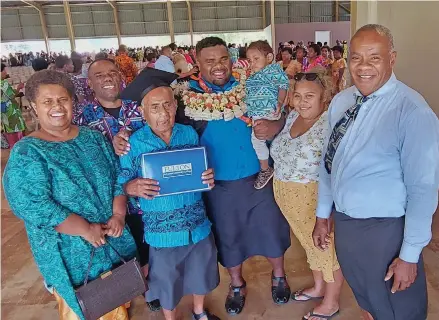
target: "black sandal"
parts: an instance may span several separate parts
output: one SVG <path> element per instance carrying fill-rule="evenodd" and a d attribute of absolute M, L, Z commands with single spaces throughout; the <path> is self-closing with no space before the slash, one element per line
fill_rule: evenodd
<path fill-rule="evenodd" d="M 210 314 L 208 310 L 205 310 L 204 312 L 200 314 L 195 314 L 193 311 L 193 319 L 195 320 L 199 320 L 203 318 L 203 317 L 207 317 L 208 320 L 220 320 L 220 318 L 212 314 Z"/>
<path fill-rule="evenodd" d="M 227 296 L 225 304 L 225 308 L 228 314 L 234 316 L 232 315 L 237 315 L 241 313 L 245 305 L 246 297 L 245 295 L 241 295 L 241 289 L 245 289 L 246 287 L 246 282 L 244 281 L 243 285 L 237 287 L 230 285 L 230 289 L 232 290 L 233 294 L 233 296 Z"/>
<path fill-rule="evenodd" d="M 274 302 L 275 303 L 279 305 L 285 304 L 289 302 L 291 295 L 291 289 L 290 289 L 286 280 L 286 276 L 282 277 L 275 277 L 273 273 L 272 276 L 272 281 L 276 281 L 278 282 L 277 286 L 272 286 L 272 298 Z"/>
<path fill-rule="evenodd" d="M 157 299 L 150 302 L 145 301 L 147 305 L 151 312 L 157 312 L 161 310 L 162 308 L 160 302 L 161 301 Z"/>
<path fill-rule="evenodd" d="M 332 314 L 330 315 L 325 315 L 314 313 L 314 309 L 313 311 L 311 311 L 309 316 L 307 319 L 305 316 L 301 319 L 304 320 L 309 320 L 309 318 L 314 317 L 320 318 L 323 319 L 330 320 L 334 317 L 338 315 L 340 312 L 340 310 L 338 310 Z"/>

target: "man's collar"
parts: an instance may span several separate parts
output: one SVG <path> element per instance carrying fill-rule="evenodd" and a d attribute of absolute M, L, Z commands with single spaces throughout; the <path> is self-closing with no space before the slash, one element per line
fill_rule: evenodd
<path fill-rule="evenodd" d="M 388 81 L 380 88 L 379 89 L 368 96 L 369 98 L 373 98 L 378 96 L 382 96 L 390 92 L 394 89 L 394 87 L 398 80 L 397 79 L 394 73 L 392 71 L 392 74 Z M 355 87 L 355 90 L 354 95 L 357 96 L 362 96 L 361 92 Z"/>
<path fill-rule="evenodd" d="M 229 80 L 224 86 L 220 87 L 213 84 L 207 81 L 203 78 L 199 79 L 193 79 L 189 80 L 189 85 L 192 90 L 198 92 L 203 93 L 207 92 L 201 87 L 200 82 L 201 79 L 204 83 L 212 92 L 219 93 L 229 90 L 239 83 L 236 80 L 232 75 Z"/>
<path fill-rule="evenodd" d="M 236 79 L 232 76 L 231 75 L 229 81 L 222 86 L 218 86 L 214 84 L 209 82 L 203 78 L 202 78 L 206 85 L 214 92 L 223 92 L 229 90 L 237 83 Z"/>
<path fill-rule="evenodd" d="M 102 104 L 101 104 L 97 98 L 94 98 L 93 103 L 93 107 L 96 111 L 99 108 L 103 108 Z M 121 99 L 121 108 L 123 109 L 133 101 L 129 100 Z"/>

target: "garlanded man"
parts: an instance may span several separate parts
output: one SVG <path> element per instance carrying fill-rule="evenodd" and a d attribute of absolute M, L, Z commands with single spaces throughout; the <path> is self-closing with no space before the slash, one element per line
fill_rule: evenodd
<path fill-rule="evenodd" d="M 201 94 L 203 98 L 182 98 L 186 102 L 185 113 L 199 133 L 201 145 L 206 146 L 210 165 L 215 170 L 216 188 L 207 194 L 205 198 L 209 216 L 213 223 L 213 228 L 219 253 L 219 261 L 229 272 L 231 279 L 230 290 L 224 306 L 229 314 L 239 314 L 244 307 L 246 283 L 242 275 L 242 264 L 249 258 L 257 255 L 267 257 L 273 268 L 272 279 L 272 296 L 275 303 L 280 304 L 288 302 L 291 294 L 284 272 L 284 253 L 290 245 L 290 233 L 289 226 L 275 202 L 271 183 L 259 191 L 253 187 L 260 165 L 251 141 L 252 129 L 242 117 L 246 110 L 243 98 L 243 83 L 232 76 L 232 64 L 225 41 L 216 37 L 209 37 L 199 41 L 196 47 L 197 60 L 200 71 L 198 80 L 189 80 L 190 92 L 186 94 Z M 276 121 L 256 120 L 254 127 L 255 136 L 262 140 L 271 140 L 284 126 L 284 119 Z M 196 108 L 206 110 L 203 114 L 215 114 L 214 119 L 199 120 L 190 114 Z M 212 107 L 206 104 L 212 101 Z"/>

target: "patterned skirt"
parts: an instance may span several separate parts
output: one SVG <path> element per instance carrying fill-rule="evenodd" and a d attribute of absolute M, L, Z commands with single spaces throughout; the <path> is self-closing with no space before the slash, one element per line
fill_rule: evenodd
<path fill-rule="evenodd" d="M 314 246 L 312 235 L 316 219 L 317 196 L 318 184 L 315 182 L 306 183 L 286 182 L 274 179 L 274 192 L 276 201 L 285 217 L 288 221 L 293 232 L 306 252 L 308 262 L 311 270 L 318 271 L 322 271 L 325 282 L 334 282 L 333 272 L 339 269 L 340 267 L 336 257 L 333 232 L 331 235 L 332 241 L 328 249 L 322 252 Z"/>

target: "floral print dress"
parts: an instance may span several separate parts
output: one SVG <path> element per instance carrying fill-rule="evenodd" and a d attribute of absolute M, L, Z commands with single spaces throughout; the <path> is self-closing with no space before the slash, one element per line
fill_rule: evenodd
<path fill-rule="evenodd" d="M 293 124 L 299 115 L 297 112 L 291 112 L 288 116 L 284 128 L 274 140 L 271 147 L 271 155 L 274 161 L 275 179 L 287 182 L 291 182 L 307 183 L 313 181 L 318 181 L 318 172 L 325 140 L 329 133 L 328 120 L 327 112 L 323 113 L 318 121 L 306 132 L 302 135 L 293 139 L 290 134 L 290 130 Z"/>
<path fill-rule="evenodd" d="M 1 117 L 2 131 L 9 133 L 13 133 L 25 131 L 26 129 L 25 121 L 23 117 L 19 106 L 15 99 L 15 91 L 9 83 L 5 80 L 1 80 L 0 84 L 1 88 L 1 100 L 2 106 Z"/>
<path fill-rule="evenodd" d="M 333 271 L 340 269 L 332 241 L 329 249 L 323 252 L 318 250 L 313 243 L 312 234 L 316 219 L 316 215 L 318 183 L 318 173 L 326 139 L 330 133 L 329 129 L 327 112 L 323 113 L 310 129 L 299 137 L 292 138 L 290 132 L 292 126 L 299 116 L 298 112 L 291 112 L 288 117 L 284 128 L 274 140 L 271 147 L 271 155 L 274 161 L 274 193 L 276 202 L 290 225 L 293 232 L 305 250 L 311 270 L 322 271 L 325 282 L 334 282 Z"/>

